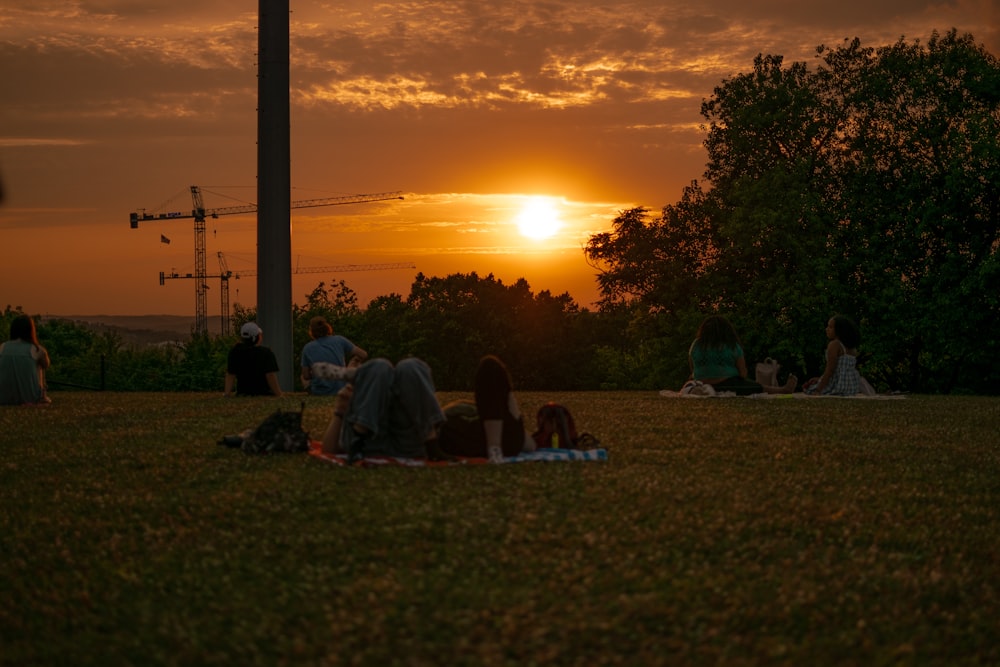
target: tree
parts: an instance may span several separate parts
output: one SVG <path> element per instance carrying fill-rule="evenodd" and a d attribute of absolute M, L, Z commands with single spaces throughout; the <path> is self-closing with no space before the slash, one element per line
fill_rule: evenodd
<path fill-rule="evenodd" d="M 415 326 L 413 311 L 400 294 L 393 293 L 377 297 L 370 302 L 364 312 L 359 343 L 372 356 L 387 358 L 394 361 L 411 356 L 423 356 L 421 352 L 427 345 L 426 333 Z"/>
<path fill-rule="evenodd" d="M 422 334 L 424 359 L 433 367 L 435 381 L 442 386 L 460 388 L 471 388 L 474 368 L 484 354 L 497 354 L 511 364 L 511 342 L 518 324 L 516 313 L 507 297 L 509 288 L 491 274 L 482 279 L 473 271 L 468 274 L 452 274 L 443 278 L 424 276 L 421 272 L 414 280 L 407 302 L 413 312 L 413 324 Z"/>
<path fill-rule="evenodd" d="M 471 389 L 475 369 L 482 355 L 495 354 L 503 360 L 513 375 L 516 386 L 523 389 L 574 388 L 594 379 L 589 366 L 594 355 L 588 353 L 588 345 L 592 338 L 579 323 L 579 318 L 585 316 L 568 294 L 553 295 L 546 290 L 535 296 L 523 278 L 508 286 L 491 274 L 481 277 L 474 272 L 469 274 L 452 274 L 443 278 L 417 275 L 406 303 L 410 311 L 406 321 L 413 352 L 431 365 L 438 388 Z"/>
<path fill-rule="evenodd" d="M 960 385 L 990 387 L 999 379 L 996 338 L 982 339 L 982 331 L 1000 315 L 995 287 L 1000 243 L 1000 65 L 969 36 L 945 35 L 933 35 L 927 44 L 900 42 L 880 49 L 862 48 L 857 39 L 836 48 L 818 47 L 816 67 L 784 63 L 780 56 L 757 56 L 751 72 L 726 79 L 701 106 L 707 124 L 705 190 L 695 182 L 657 218 L 649 221 L 643 208 L 625 212 L 614 221 L 612 233 L 593 236 L 585 251 L 601 267 L 602 307 L 633 301 L 660 324 L 661 336 L 677 336 L 699 316 L 717 311 L 731 315 L 751 356 L 776 355 L 805 373 L 819 370 L 822 323 L 836 311 L 859 319 L 872 360 L 865 370 L 902 388 L 948 391 Z"/>
<path fill-rule="evenodd" d="M 926 45 L 900 42 L 878 50 L 866 75 L 847 102 L 858 131 L 847 141 L 844 180 L 851 232 L 864 242 L 853 244 L 856 265 L 855 284 L 865 292 L 867 321 L 879 331 L 873 342 L 886 373 L 906 377 L 918 387 L 947 391 L 967 383 L 982 385 L 997 379 L 997 337 L 982 337 L 1000 315 L 996 289 L 1000 235 L 1000 63 L 967 35 L 959 37 L 954 30 L 943 36 L 934 34 Z"/>

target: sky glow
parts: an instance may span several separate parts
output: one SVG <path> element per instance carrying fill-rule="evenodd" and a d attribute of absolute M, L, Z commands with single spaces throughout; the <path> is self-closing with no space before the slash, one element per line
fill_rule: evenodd
<path fill-rule="evenodd" d="M 456 272 L 493 274 L 508 284 L 525 277 L 534 291 L 568 292 L 584 307 L 597 300 L 594 272 L 581 253 L 589 235 L 608 230 L 618 212 L 640 204 L 654 211 L 678 199 L 684 186 L 701 177 L 705 163 L 699 106 L 725 78 L 750 69 L 757 53 L 784 55 L 785 61 L 813 61 L 818 44 L 833 46 L 857 36 L 867 47 L 920 38 L 955 27 L 1000 54 L 996 0 L 846 0 L 833 4 L 756 0 L 594 2 L 587 0 L 501 3 L 434 1 L 394 2 L 291 0 L 292 200 L 400 190 L 404 200 L 292 211 L 293 258 L 319 266 L 413 261 L 416 270 L 295 276 L 292 299 L 299 304 L 320 280 L 345 280 L 363 304 L 383 293 L 407 294 L 416 272 L 441 276 Z M 246 202 L 256 199 L 257 4 L 238 0 L 6 0 L 0 8 L 0 165 L 6 199 L 0 206 L 0 231 L 10 255 L 0 268 L 0 301 L 37 314 L 193 314 L 191 281 L 159 287 L 158 271 L 190 271 L 194 264 L 191 220 L 127 226 L 128 212 L 154 209 L 193 184 Z M 257 250 L 254 216 L 231 216 L 208 222 L 207 253 L 252 258 Z M 558 215 L 522 217 L 525 200 L 554 202 Z M 244 306 L 256 305 L 254 281 L 243 280 L 238 299 Z M 558 229 L 539 243 L 547 218 Z M 205 195 L 207 207 L 232 205 Z M 209 293 L 209 315 L 220 307 Z"/>

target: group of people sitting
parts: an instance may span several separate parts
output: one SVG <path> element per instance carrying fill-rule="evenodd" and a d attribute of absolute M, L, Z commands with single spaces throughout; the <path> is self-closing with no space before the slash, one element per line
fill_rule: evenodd
<path fill-rule="evenodd" d="M 791 373 L 783 385 L 762 384 L 748 378 L 748 369 L 743 349 L 735 329 L 725 317 L 714 314 L 703 321 L 689 349 L 689 364 L 692 372 L 681 393 L 696 391 L 707 385 L 712 393 L 731 392 L 740 396 L 764 393 L 775 394 L 792 394 L 798 385 L 798 378 Z M 825 351 L 825 366 L 823 374 L 806 382 L 802 389 L 807 394 L 848 396 L 861 393 L 863 381 L 857 369 L 858 347 L 860 343 L 860 333 L 855 323 L 844 315 L 836 315 L 827 322 L 826 335 L 829 341 Z"/>
<path fill-rule="evenodd" d="M 480 360 L 475 375 L 474 404 L 441 406 L 438 401 L 430 367 L 423 360 L 413 357 L 405 359 L 394 365 L 385 359 L 375 359 L 362 363 L 356 360 L 346 367 L 320 362 L 313 365 L 312 372 L 316 377 L 348 383 L 337 392 L 332 417 L 323 435 L 322 451 L 332 454 L 347 454 L 351 461 L 368 455 L 436 459 L 459 457 L 487 458 L 493 462 L 525 452 L 535 451 L 538 445 L 527 429 L 508 369 L 497 356 L 487 355 Z M 469 429 L 457 425 L 471 417 L 477 424 L 477 428 Z M 452 407 L 463 411 L 456 420 L 448 419 Z"/>
<path fill-rule="evenodd" d="M 263 344 L 263 329 L 255 322 L 247 322 L 241 327 L 240 340 L 228 353 L 224 395 L 283 395 L 278 380 L 279 365 L 273 351 Z M 301 355 L 301 382 L 306 391 L 313 395 L 334 395 L 344 386 L 345 382 L 313 376 L 311 366 L 319 361 L 345 367 L 352 359 L 363 363 L 368 357 L 367 352 L 343 336 L 334 334 L 332 327 L 324 317 L 318 315 L 310 320 L 309 331 L 311 340 L 304 346 Z"/>
<path fill-rule="evenodd" d="M 407 358 L 394 365 L 384 358 L 369 359 L 366 351 L 345 337 L 335 333 L 325 317 L 314 317 L 310 322 L 310 341 L 302 349 L 300 378 L 306 391 L 312 395 L 335 396 L 334 411 L 322 441 L 323 452 L 345 453 L 356 459 L 365 455 L 426 458 L 461 456 L 488 458 L 494 461 L 536 448 L 517 401 L 509 371 L 500 359 L 491 355 L 480 360 L 475 379 L 475 402 L 467 405 L 440 406 L 429 365 L 417 358 Z M 229 351 L 224 395 L 283 395 L 277 380 L 278 366 L 274 353 L 262 344 L 263 332 L 255 322 L 248 322 L 241 328 L 241 340 Z M 453 408 L 478 422 L 481 428 L 456 430 L 449 427 L 446 411 Z"/>
<path fill-rule="evenodd" d="M 525 424 L 509 371 L 500 359 L 490 354 L 481 359 L 475 373 L 474 403 L 464 406 L 478 426 L 473 431 L 450 428 L 445 406 L 439 405 L 430 367 L 418 358 L 407 358 L 394 365 L 386 359 L 369 359 L 367 352 L 343 336 L 334 335 L 332 327 L 323 317 L 314 317 L 310 323 L 311 341 L 302 348 L 300 379 L 309 394 L 335 396 L 333 414 L 322 438 L 323 452 L 344 453 L 353 458 L 374 455 L 427 458 L 462 456 L 498 459 L 536 450 L 537 444 Z M 744 351 L 733 325 L 723 316 L 710 316 L 703 321 L 689 350 L 690 378 L 684 389 L 706 385 L 716 392 L 732 392 L 738 395 L 793 393 L 799 384 L 794 373 L 781 385 L 765 385 L 749 379 Z M 0 346 L 0 404 L 39 404 L 48 402 L 44 374 L 50 363 L 48 352 L 39 343 L 33 319 L 21 315 L 12 321 L 9 341 Z M 248 322 L 241 328 L 241 340 L 228 353 L 224 395 L 283 395 L 277 378 L 278 364 L 274 353 L 262 344 L 263 332 L 255 322 Z M 803 391 L 816 395 L 851 395 L 860 393 L 862 382 L 856 366 L 860 336 L 856 324 L 839 314 L 828 321 L 825 373 L 805 383 Z"/>

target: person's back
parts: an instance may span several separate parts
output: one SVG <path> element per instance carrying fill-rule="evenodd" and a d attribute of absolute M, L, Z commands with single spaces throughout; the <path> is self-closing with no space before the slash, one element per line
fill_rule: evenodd
<path fill-rule="evenodd" d="M 237 343 L 228 353 L 225 383 L 225 396 L 232 395 L 233 391 L 239 395 L 283 395 L 277 380 L 277 373 L 279 369 L 275 355 L 270 349 L 260 344 L 263 332 L 257 324 L 249 321 L 241 330 L 241 342 Z"/>
<path fill-rule="evenodd" d="M 355 348 L 354 344 L 345 337 L 338 335 L 330 335 L 317 338 L 307 343 L 302 349 L 302 368 L 310 368 L 314 363 L 321 362 L 330 363 L 337 366 L 346 366 L 350 355 Z M 311 395 L 335 395 L 344 385 L 344 381 L 329 380 L 317 377 L 309 377 L 308 390 Z"/>
<path fill-rule="evenodd" d="M 758 393 L 792 393 L 797 385 L 797 378 L 791 373 L 785 384 L 778 386 L 766 386 L 747 379 L 747 366 L 744 351 L 734 328 L 727 318 L 720 315 L 713 315 L 706 318 L 700 326 L 696 337 L 689 349 L 690 380 L 682 389 L 682 393 L 692 392 L 694 388 L 703 384 L 710 385 L 709 396 L 721 391 L 734 393 L 738 395 L 750 395 Z"/>
<path fill-rule="evenodd" d="M 32 342 L 16 339 L 7 341 L 0 346 L 0 405 L 16 405 L 42 402 L 44 395 L 39 370 L 37 347 Z"/>
<path fill-rule="evenodd" d="M 310 394 L 331 396 L 336 394 L 345 385 L 344 381 L 314 376 L 311 371 L 312 366 L 317 363 L 331 364 L 335 366 L 346 367 L 354 356 L 361 362 L 367 359 L 368 353 L 343 336 L 334 334 L 332 327 L 322 315 L 311 318 L 309 329 L 311 340 L 303 346 L 301 354 L 301 379 L 303 386 Z"/>
<path fill-rule="evenodd" d="M 690 356 L 692 364 L 692 375 L 695 380 L 701 380 L 736 377 L 740 375 L 737 365 L 737 360 L 744 355 L 740 345 L 703 345 L 701 341 L 695 340 L 690 349 Z"/>
<path fill-rule="evenodd" d="M 254 345 L 248 345 L 241 342 L 235 345 L 229 353 L 229 366 L 236 377 L 236 393 L 240 395 L 267 395 L 272 393 L 267 381 L 266 374 L 272 371 L 273 354 L 270 349 Z"/>
<path fill-rule="evenodd" d="M 13 405 L 32 403 L 49 403 L 43 374 L 50 364 L 48 353 L 39 343 L 33 319 L 26 315 L 19 315 L 12 320 L 10 327 L 10 340 L 0 346 L 0 404 Z"/>

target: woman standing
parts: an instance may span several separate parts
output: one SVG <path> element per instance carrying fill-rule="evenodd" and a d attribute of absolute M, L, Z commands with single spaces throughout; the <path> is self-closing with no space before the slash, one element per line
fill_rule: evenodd
<path fill-rule="evenodd" d="M 11 323 L 10 332 L 10 340 L 0 345 L 0 405 L 43 404 L 51 402 L 46 394 L 45 371 L 50 365 L 50 359 L 46 350 L 39 343 L 34 322 L 28 315 L 17 316 Z"/>

